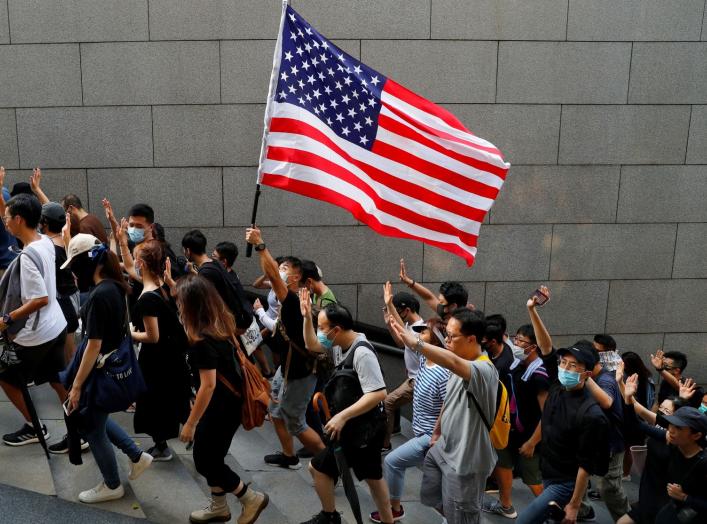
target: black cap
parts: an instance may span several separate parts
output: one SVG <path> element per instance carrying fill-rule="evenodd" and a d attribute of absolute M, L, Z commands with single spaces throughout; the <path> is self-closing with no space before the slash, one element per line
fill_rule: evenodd
<path fill-rule="evenodd" d="M 598 361 L 598 355 L 591 342 L 584 340 L 580 340 L 571 346 L 557 350 L 557 355 L 561 357 L 561 356 L 569 354 L 575 357 L 577 361 L 585 365 L 585 369 L 588 371 L 592 370 Z"/>
<path fill-rule="evenodd" d="M 707 415 L 700 413 L 699 410 L 693 407 L 682 407 L 675 411 L 673 415 L 663 417 L 668 423 L 678 427 L 688 427 L 698 432 L 702 433 L 703 437 L 707 435 Z"/>
<path fill-rule="evenodd" d="M 46 202 L 42 207 L 42 216 L 54 221 L 64 224 L 66 219 L 66 213 L 63 207 L 59 203 L 53 202 Z"/>
<path fill-rule="evenodd" d="M 25 182 L 17 182 L 13 187 L 10 193 L 12 197 L 13 197 L 19 194 L 23 194 L 34 195 L 34 194 L 29 183 Z"/>
<path fill-rule="evenodd" d="M 412 294 L 405 292 L 397 292 L 393 297 L 393 304 L 396 309 L 400 310 L 408 308 L 415 312 L 418 312 L 420 307 L 419 301 Z"/>

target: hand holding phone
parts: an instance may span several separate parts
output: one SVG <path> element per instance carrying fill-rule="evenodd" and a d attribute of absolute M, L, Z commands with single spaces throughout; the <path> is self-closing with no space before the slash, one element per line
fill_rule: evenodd
<path fill-rule="evenodd" d="M 534 291 L 528 299 L 533 300 L 537 306 L 542 306 L 549 301 L 550 298 L 549 295 L 540 288 Z"/>
<path fill-rule="evenodd" d="M 68 398 L 67 399 L 62 405 L 63 409 L 66 416 L 69 416 L 72 410 L 71 410 L 69 402 L 70 402 Z"/>

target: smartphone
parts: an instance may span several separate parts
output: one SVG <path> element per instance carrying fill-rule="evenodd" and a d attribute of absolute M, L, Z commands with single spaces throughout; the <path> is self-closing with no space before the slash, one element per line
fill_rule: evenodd
<path fill-rule="evenodd" d="M 566 514 L 563 508 L 555 501 L 548 502 L 548 517 L 553 521 L 560 522 L 564 519 Z"/>
<path fill-rule="evenodd" d="M 532 294 L 530 298 L 536 297 L 536 302 L 538 306 L 542 306 L 543 305 L 549 301 L 549 296 L 544 293 L 539 289 L 536 289 Z"/>
<path fill-rule="evenodd" d="M 64 412 L 67 416 L 70 414 L 69 405 L 69 399 L 67 399 L 62 405 Z"/>

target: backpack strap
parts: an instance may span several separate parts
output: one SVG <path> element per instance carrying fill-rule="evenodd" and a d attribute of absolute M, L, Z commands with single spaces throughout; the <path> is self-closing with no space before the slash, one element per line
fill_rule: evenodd
<path fill-rule="evenodd" d="M 354 362 L 355 352 L 357 348 L 362 346 L 366 347 L 375 353 L 374 347 L 367 340 L 363 340 L 358 342 L 350 347 L 347 352 L 346 356 L 343 362 L 339 367 L 339 369 L 354 369 Z"/>
<path fill-rule="evenodd" d="M 20 253 L 20 257 L 24 254 L 31 260 L 36 267 L 43 279 L 44 277 L 44 271 L 42 262 L 32 250 L 26 249 Z M 41 308 L 35 312 L 36 313 L 32 328 L 33 331 L 37 329 L 40 318 Z M 21 277 L 21 264 L 20 266 L 20 279 Z"/>
<path fill-rule="evenodd" d="M 474 394 L 467 388 L 466 390 L 468 407 L 471 408 L 471 402 L 473 402 L 482 420 L 488 431 L 491 431 L 492 427 L 485 415 L 476 398 Z M 493 365 L 488 358 L 483 355 L 475 360 L 484 360 L 488 361 L 492 365 Z M 499 384 L 501 382 L 499 378 L 498 380 Z M 497 387 L 498 390 L 498 384 Z"/>
<path fill-rule="evenodd" d="M 240 392 L 238 392 L 234 386 L 219 372 L 217 372 L 217 379 L 237 398 L 241 398 L 242 396 Z"/>

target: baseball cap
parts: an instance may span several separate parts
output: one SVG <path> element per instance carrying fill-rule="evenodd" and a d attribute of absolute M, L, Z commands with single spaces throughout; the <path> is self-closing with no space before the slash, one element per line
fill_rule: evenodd
<path fill-rule="evenodd" d="M 699 410 L 693 407 L 681 407 L 671 415 L 663 417 L 668 423 L 678 427 L 688 427 L 703 434 L 703 436 L 707 436 L 707 415 L 700 413 Z"/>
<path fill-rule="evenodd" d="M 41 215 L 46 218 L 50 220 L 62 223 L 65 223 L 66 213 L 63 207 L 59 203 L 55 202 L 46 202 L 42 207 L 42 211 Z"/>
<path fill-rule="evenodd" d="M 101 241 L 94 236 L 89 234 L 79 233 L 72 238 L 67 249 L 67 260 L 62 264 L 61 269 L 66 269 L 75 257 L 89 251 L 96 246 L 101 245 Z"/>
<path fill-rule="evenodd" d="M 12 197 L 13 197 L 19 194 L 23 194 L 34 195 L 31 188 L 30 184 L 26 182 L 19 182 L 14 184 L 10 193 Z"/>
<path fill-rule="evenodd" d="M 407 308 L 409 308 L 414 311 L 419 311 L 419 302 L 412 294 L 405 292 L 397 292 L 393 297 L 393 304 L 396 309 L 401 310 Z"/>
<path fill-rule="evenodd" d="M 557 355 L 560 357 L 568 354 L 574 356 L 577 360 L 579 362 L 584 364 L 587 371 L 592 370 L 598 361 L 596 352 L 591 342 L 584 340 L 580 340 L 571 346 L 566 348 L 557 349 Z"/>

